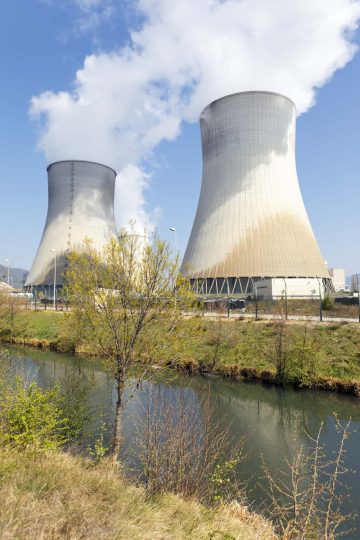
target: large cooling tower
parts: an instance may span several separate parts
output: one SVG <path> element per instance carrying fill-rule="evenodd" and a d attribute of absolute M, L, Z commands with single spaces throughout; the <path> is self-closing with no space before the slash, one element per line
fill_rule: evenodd
<path fill-rule="evenodd" d="M 109 239 L 115 236 L 114 205 L 115 171 L 108 167 L 97 163 L 77 161 L 62 161 L 51 164 L 48 168 L 48 212 L 44 230 L 38 251 L 28 276 L 25 286 L 52 285 L 54 281 L 54 263 L 56 254 L 57 270 L 57 285 L 62 285 L 67 255 L 70 251 L 81 251 L 84 247 L 84 239 L 89 238 L 96 249 L 100 250 Z"/>
<path fill-rule="evenodd" d="M 294 103 L 289 99 L 276 93 L 255 91 L 234 94 L 216 100 L 204 109 L 200 118 L 203 160 L 203 176 L 200 197 L 194 223 L 182 265 L 182 271 L 196 282 L 201 283 L 203 292 L 251 292 L 253 281 L 265 278 L 323 278 L 324 284 L 330 279 L 311 227 L 300 192 L 295 163 L 295 129 L 296 113 Z"/>

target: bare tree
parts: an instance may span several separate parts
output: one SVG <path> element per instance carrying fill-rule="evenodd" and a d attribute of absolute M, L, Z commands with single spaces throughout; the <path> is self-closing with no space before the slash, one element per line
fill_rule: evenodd
<path fill-rule="evenodd" d="M 208 324 L 209 335 L 207 339 L 207 344 L 211 346 L 211 350 L 209 352 L 209 359 L 205 369 L 213 371 L 216 367 L 220 358 L 221 353 L 225 348 L 234 344 L 234 332 L 233 327 L 228 320 L 224 320 L 223 315 L 223 311 L 220 311 L 215 321 L 211 321 L 209 325 Z"/>
<path fill-rule="evenodd" d="M 325 448 L 321 441 L 323 423 L 320 427 L 316 438 L 309 437 L 311 447 L 307 449 L 302 445 L 298 448 L 292 461 L 286 461 L 287 467 L 286 471 L 281 471 L 276 479 L 265 465 L 263 466 L 268 484 L 267 492 L 272 502 L 268 515 L 273 519 L 281 538 L 299 540 L 331 540 L 350 533 L 346 525 L 353 516 L 344 514 L 342 510 L 344 499 L 348 494 L 342 482 L 342 476 L 349 471 L 344 465 L 345 449 L 345 442 L 350 434 L 350 421 L 343 426 L 335 415 L 336 428 L 339 435 L 337 448 L 332 457 L 327 457 Z"/>
<path fill-rule="evenodd" d="M 0 337 L 4 339 L 5 338 L 12 338 L 14 333 L 16 316 L 19 310 L 17 299 L 11 293 L 11 289 L 1 288 L 0 286 Z"/>
<path fill-rule="evenodd" d="M 146 332 L 147 339 L 156 341 L 166 338 L 160 330 L 165 326 L 157 322 L 178 318 L 181 304 L 187 297 L 189 291 L 178 276 L 177 259 L 172 258 L 168 244 L 155 235 L 150 243 L 144 243 L 144 239 L 133 232 L 122 231 L 118 239 L 109 241 L 102 253 L 97 252 L 88 241 L 86 252 L 82 254 L 71 254 L 69 267 L 66 274 L 68 295 L 72 307 L 68 320 L 68 326 L 76 335 L 76 339 L 102 357 L 107 367 L 113 374 L 116 384 L 117 397 L 115 422 L 111 455 L 117 460 L 121 444 L 121 422 L 124 386 L 129 375 L 129 368 L 137 361 L 141 354 L 141 337 Z"/>
<path fill-rule="evenodd" d="M 245 483 L 238 480 L 237 467 L 245 458 L 242 438 L 239 442 L 232 440 L 229 434 L 229 424 L 226 428 L 221 420 L 216 420 L 209 393 L 203 398 L 199 398 L 190 387 L 182 388 L 175 393 L 161 387 L 154 390 L 150 388 L 147 397 L 145 413 L 135 424 L 137 433 L 133 450 L 135 457 L 141 462 L 142 478 L 150 493 L 173 492 L 186 497 L 196 497 L 208 503 L 238 499 L 245 501 Z"/>

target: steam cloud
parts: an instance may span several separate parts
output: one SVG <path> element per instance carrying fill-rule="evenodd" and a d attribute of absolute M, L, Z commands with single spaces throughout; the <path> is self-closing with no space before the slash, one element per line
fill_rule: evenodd
<path fill-rule="evenodd" d="M 360 20 L 360 0 L 208 0 L 137 0 L 136 9 L 142 21 L 140 29 L 130 32 L 130 42 L 118 50 L 86 57 L 83 67 L 76 73 L 73 90 L 59 93 L 45 92 L 31 100 L 31 114 L 40 121 L 41 130 L 39 145 L 49 162 L 64 159 L 85 159 L 107 164 L 118 170 L 116 214 L 118 227 L 135 218 L 138 228 L 152 229 L 153 217 L 146 212 L 144 193 L 149 183 L 151 175 L 147 161 L 158 144 L 164 140 L 174 140 L 179 134 L 182 121 L 195 122 L 204 106 L 222 95 L 245 90 L 267 90 L 282 93 L 294 99 L 299 115 L 314 104 L 316 89 L 324 85 L 335 72 L 351 60 L 357 48 L 354 42 L 354 33 Z M 97 9 L 107 0 L 79 0 L 90 10 L 92 3 Z"/>

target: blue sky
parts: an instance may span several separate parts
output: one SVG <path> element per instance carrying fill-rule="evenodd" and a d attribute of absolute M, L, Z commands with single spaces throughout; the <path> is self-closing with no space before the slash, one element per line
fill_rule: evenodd
<path fill-rule="evenodd" d="M 88 28 L 78 29 L 90 15 L 74 0 L 43 1 L 33 0 L 12 0 L 3 2 L 0 23 L 0 64 L 1 68 L 0 103 L 0 264 L 8 257 L 14 266 L 30 268 L 40 240 L 46 216 L 47 199 L 46 156 L 37 148 L 40 126 L 29 117 L 30 99 L 48 90 L 55 92 L 72 90 L 76 71 L 83 66 L 84 58 L 89 54 L 116 50 L 129 40 L 128 28 L 141 25 L 128 2 L 109 2 L 112 8 L 111 15 L 97 18 Z M 330 266 L 344 266 L 348 275 L 360 270 L 360 256 L 357 241 L 360 222 L 360 198 L 359 175 L 360 168 L 359 135 L 360 116 L 359 99 L 360 73 L 360 55 L 356 54 L 345 67 L 335 72 L 330 81 L 317 91 L 316 104 L 299 117 L 297 128 L 297 162 L 300 184 L 308 214 L 323 255 Z M 171 142 L 166 135 L 152 150 L 152 155 L 145 165 L 153 176 L 145 193 L 145 210 L 151 216 L 156 208 L 161 208 L 161 215 L 155 219 L 161 237 L 174 241 L 168 227 L 176 226 L 179 249 L 184 252 L 195 213 L 201 182 L 201 151 L 198 124 L 182 122 L 180 134 Z M 360 44 L 360 32 L 352 40 Z"/>

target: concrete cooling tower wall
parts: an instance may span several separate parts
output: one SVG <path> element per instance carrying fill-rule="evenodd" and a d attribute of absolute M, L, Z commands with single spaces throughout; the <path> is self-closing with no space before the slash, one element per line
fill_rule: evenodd
<path fill-rule="evenodd" d="M 24 286 L 53 285 L 54 279 L 55 253 L 57 266 L 57 285 L 62 285 L 64 273 L 66 267 L 67 255 L 70 251 L 81 251 L 84 247 L 84 239 L 89 238 L 96 249 L 101 250 L 108 240 L 116 235 L 114 215 L 114 194 L 116 173 L 110 168 L 100 164 L 84 161 L 62 161 L 49 165 L 48 170 L 48 212 L 44 230 L 38 251 Z"/>
<path fill-rule="evenodd" d="M 201 285 L 203 292 L 220 293 L 250 292 L 254 282 L 264 279 L 289 278 L 311 278 L 313 287 L 315 278 L 321 278 L 325 285 L 330 279 L 306 213 L 298 182 L 295 158 L 295 133 L 296 113 L 294 103 L 284 96 L 269 92 L 245 92 L 227 96 L 215 101 L 205 108 L 200 117 L 203 161 L 203 175 L 200 197 L 194 223 L 182 265 L 182 272 Z"/>

